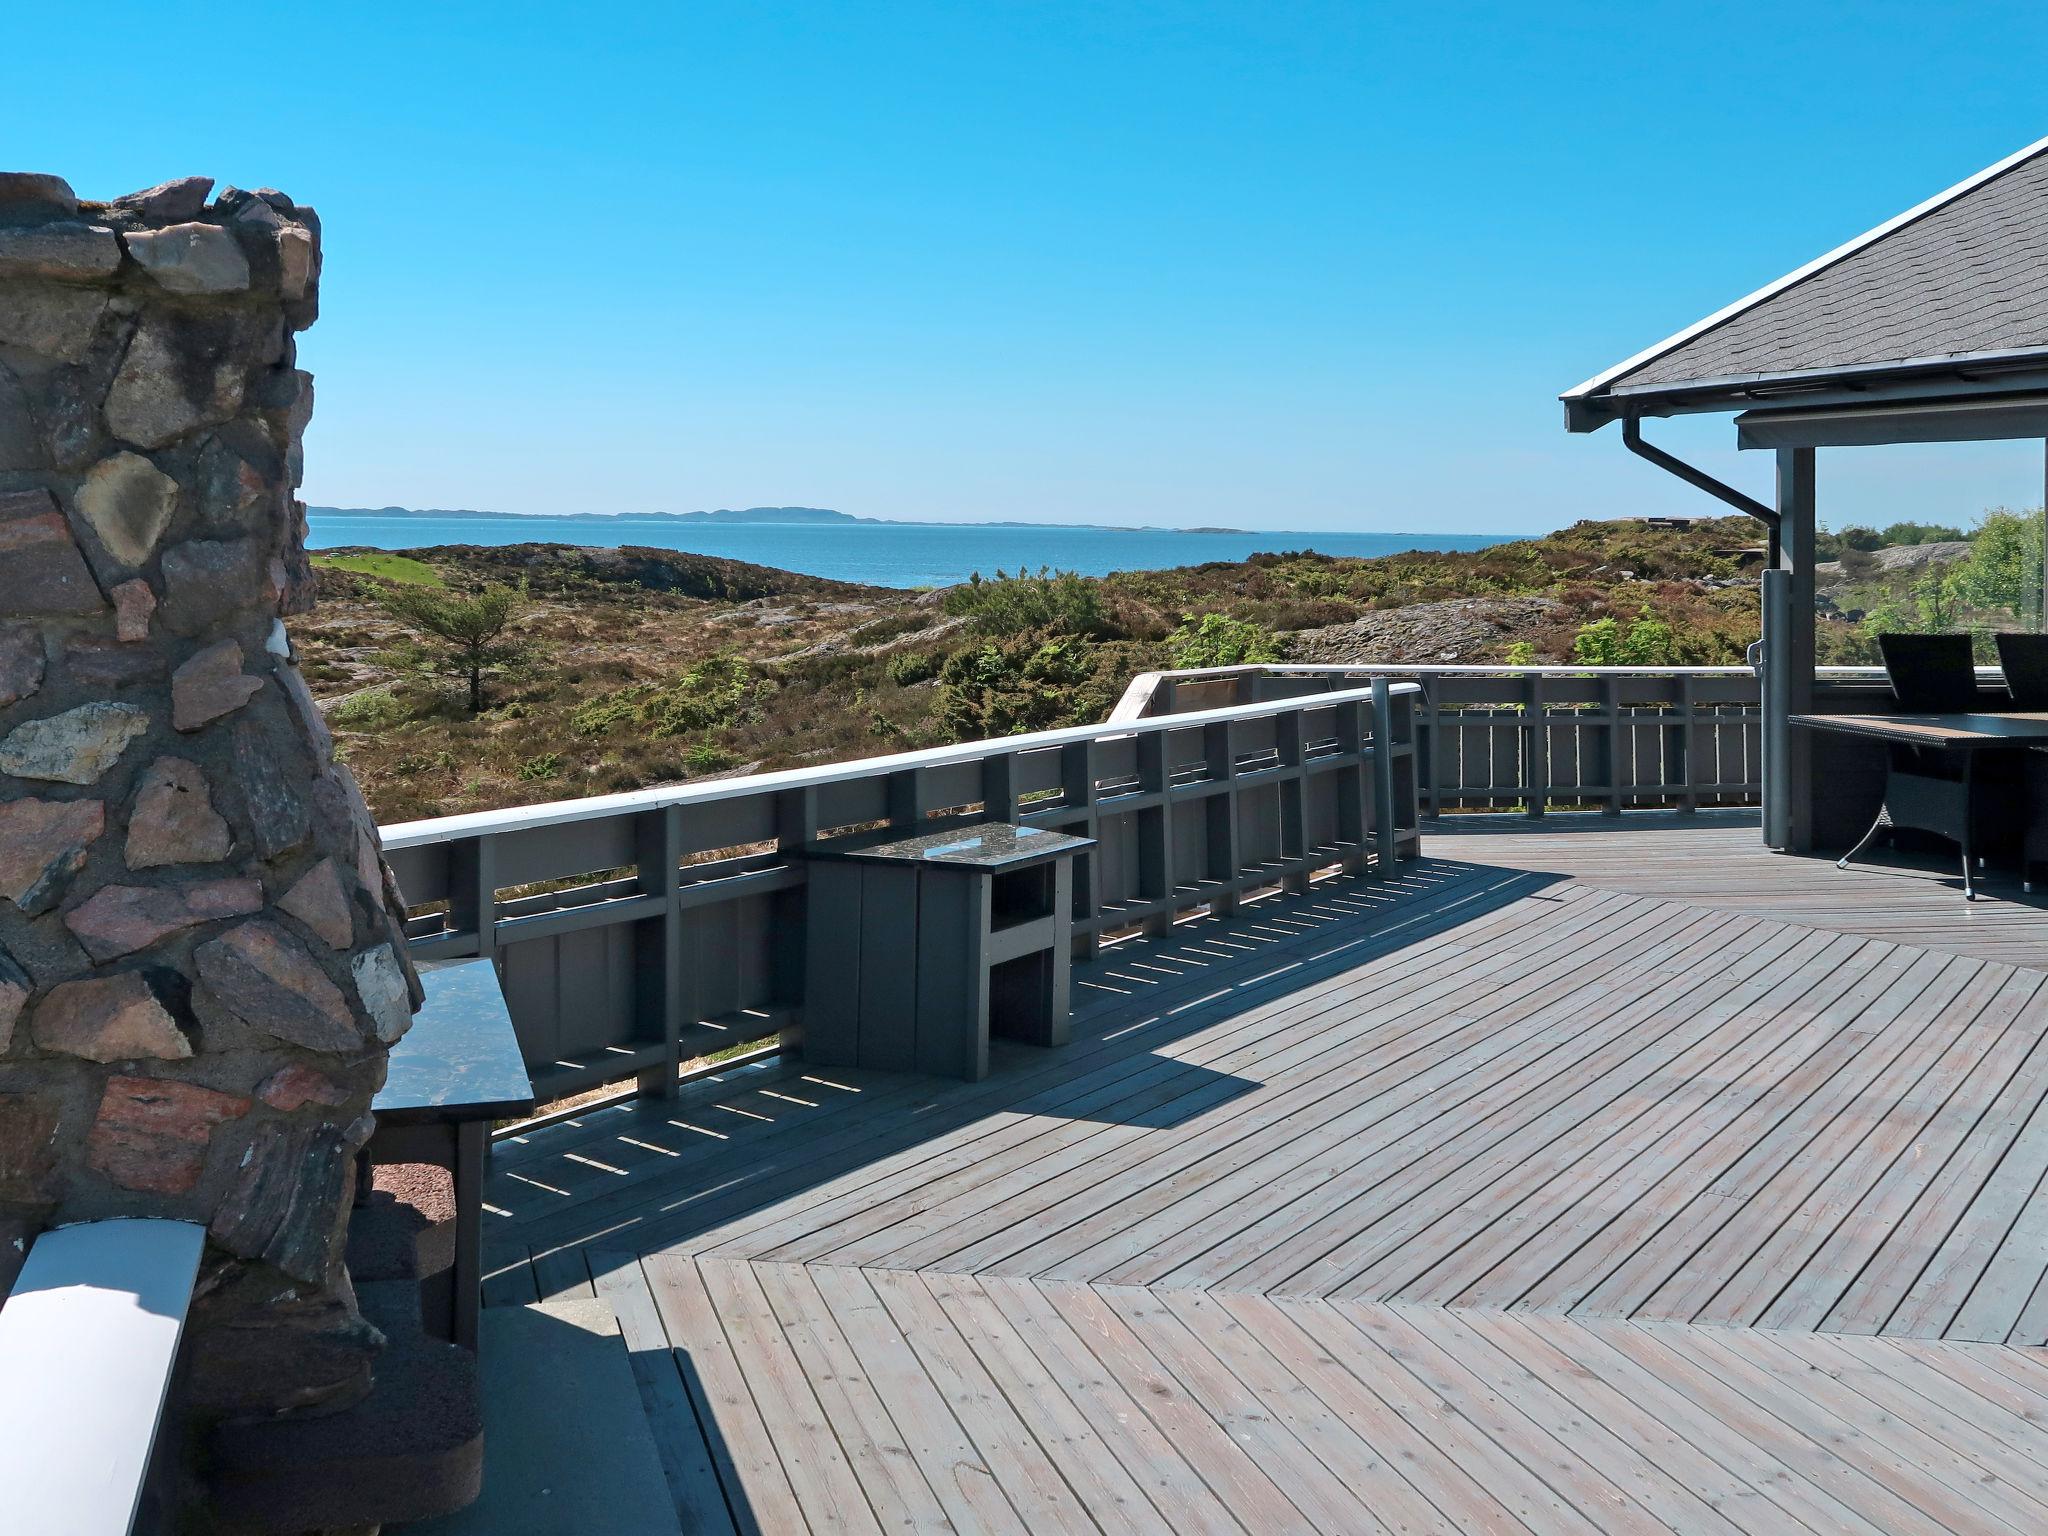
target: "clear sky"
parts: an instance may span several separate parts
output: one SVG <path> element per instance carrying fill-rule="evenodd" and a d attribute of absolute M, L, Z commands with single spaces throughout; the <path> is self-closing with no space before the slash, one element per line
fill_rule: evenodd
<path fill-rule="evenodd" d="M 1116 521 L 1303 529 L 1536 531 L 1579 517 L 1712 506 L 1622 450 L 1616 432 L 1566 437 L 1557 392 L 2043 134 L 2048 6 L 2000 3 L 1435 3 L 840 3 L 134 4 L 12 6 L 0 26 L 10 64 L 0 163 L 63 174 L 89 198 L 188 173 L 281 188 L 321 209 L 327 234 L 323 320 L 301 343 L 320 384 L 305 493 L 314 503 L 604 512 L 806 503 L 880 517 Z M 1823 463 L 1823 513 L 1833 519 L 1957 515 L 2042 494 L 2039 447 L 1881 453 Z M 1663 426 L 1661 439 L 1758 488 L 1769 472 L 1718 419 Z"/>

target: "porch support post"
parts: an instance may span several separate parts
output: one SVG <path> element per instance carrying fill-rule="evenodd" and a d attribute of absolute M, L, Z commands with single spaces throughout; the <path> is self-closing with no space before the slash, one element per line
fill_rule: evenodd
<path fill-rule="evenodd" d="M 1815 624 L 1816 452 L 1809 446 L 1777 449 L 1776 506 L 1780 516 L 1781 564 L 1790 574 L 1782 616 L 1784 633 L 1771 638 L 1780 651 L 1778 676 L 1784 683 L 1769 707 L 1781 714 L 1776 724 L 1783 749 L 1776 765 L 1781 773 L 1787 852 L 1812 852 L 1814 792 L 1809 734 L 1784 727 L 1783 716 L 1812 711 L 1814 694 Z"/>

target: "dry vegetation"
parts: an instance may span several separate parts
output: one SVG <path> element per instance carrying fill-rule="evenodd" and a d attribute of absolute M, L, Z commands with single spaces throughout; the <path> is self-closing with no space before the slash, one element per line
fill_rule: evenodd
<path fill-rule="evenodd" d="M 417 586 L 422 566 L 456 594 L 493 584 L 522 586 L 515 659 L 488 678 L 485 709 L 471 717 L 462 686 L 429 668 L 383 604 L 390 587 L 377 562 L 322 560 L 320 608 L 294 630 L 306 671 L 377 814 L 383 822 L 614 791 L 712 774 L 835 760 L 978 736 L 1101 719 L 1135 671 L 1318 649 L 1301 631 L 1322 631 L 1375 611 L 1457 599 L 1549 597 L 1542 622 L 1409 627 L 1386 661 L 1567 660 L 1584 625 L 1652 616 L 1665 660 L 1736 661 L 1755 633 L 1755 580 L 1728 551 L 1755 541 L 1755 525 L 1733 517 L 1675 532 L 1630 523 L 1582 524 L 1547 537 L 1470 553 L 1401 555 L 1366 561 L 1301 553 L 1105 578 L 1016 578 L 927 594 L 863 587 L 679 552 L 535 546 L 414 549 L 392 569 Z"/>

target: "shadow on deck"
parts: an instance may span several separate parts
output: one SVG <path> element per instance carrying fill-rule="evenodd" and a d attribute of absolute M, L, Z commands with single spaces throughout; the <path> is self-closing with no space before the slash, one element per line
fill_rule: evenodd
<path fill-rule="evenodd" d="M 2009 899 L 1976 903 L 1905 864 L 1849 872 L 1762 851 L 1751 817 L 1445 822 L 1396 882 L 1336 881 L 1115 947 L 1077 973 L 1075 1044 L 1056 1052 L 1006 1047 L 983 1084 L 758 1066 L 668 1103 L 612 1108 L 502 1144 L 489 1188 L 493 1302 L 598 1293 L 619 1311 L 680 1512 L 706 1529 L 1206 1530 L 2019 1530 L 2048 1528 L 2048 1285 L 2048 911 Z"/>

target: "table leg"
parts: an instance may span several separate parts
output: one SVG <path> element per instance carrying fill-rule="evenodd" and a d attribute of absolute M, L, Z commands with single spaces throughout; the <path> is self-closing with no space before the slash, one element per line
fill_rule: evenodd
<path fill-rule="evenodd" d="M 1973 884 L 1973 869 L 1971 836 L 1974 820 L 1975 798 L 1975 780 L 1974 773 L 1976 754 L 1972 752 L 1961 753 L 1962 761 L 1963 809 L 1960 839 L 1964 897 L 1968 901 L 1975 902 L 1977 894 Z"/>
<path fill-rule="evenodd" d="M 457 1212 L 453 1269 L 453 1342 L 473 1351 L 478 1347 L 481 1295 L 481 1211 L 490 1122 L 475 1119 L 453 1127 L 455 1143 L 453 1166 Z"/>

